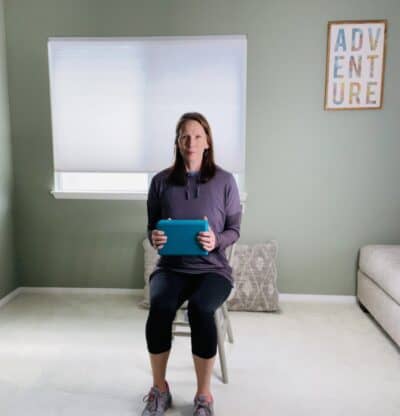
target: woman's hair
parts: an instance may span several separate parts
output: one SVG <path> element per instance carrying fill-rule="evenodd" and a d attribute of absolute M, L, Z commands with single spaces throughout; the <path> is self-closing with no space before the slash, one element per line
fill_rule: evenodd
<path fill-rule="evenodd" d="M 200 172 L 200 176 L 199 180 L 201 183 L 205 183 L 214 177 L 216 170 L 216 166 L 214 160 L 214 155 L 213 142 L 211 128 L 206 118 L 202 114 L 195 112 L 188 112 L 181 116 L 176 126 L 175 147 L 175 160 L 170 170 L 168 177 L 168 181 L 174 184 L 182 186 L 186 184 L 186 171 L 183 158 L 179 150 L 178 143 L 182 128 L 187 121 L 197 121 L 203 128 L 206 134 L 209 148 L 204 150 Z"/>

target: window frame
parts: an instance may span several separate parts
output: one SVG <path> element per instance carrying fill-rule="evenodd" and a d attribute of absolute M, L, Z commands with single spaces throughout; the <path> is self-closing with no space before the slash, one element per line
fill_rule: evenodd
<path fill-rule="evenodd" d="M 148 176 L 147 190 L 129 191 L 120 190 L 116 191 L 112 190 L 92 190 L 88 189 L 82 190 L 63 189 L 62 178 L 62 174 L 68 172 L 61 172 L 54 169 L 53 172 L 54 176 L 52 188 L 49 191 L 52 196 L 56 199 L 83 199 L 114 200 L 147 200 L 148 191 L 151 180 L 155 173 L 153 172 L 130 172 L 131 174 L 140 173 L 146 173 Z M 239 174 L 234 173 L 238 185 L 241 203 L 244 203 L 247 199 L 247 194 L 245 191 L 245 170 Z M 202 35 L 200 36 L 155 36 L 161 38 L 182 38 L 186 37 L 190 39 L 194 37 L 214 37 L 211 35 Z M 70 38 L 58 37 L 49 37 L 47 41 L 58 39 L 68 39 Z M 137 38 L 156 38 L 152 36 L 137 36 Z M 132 38 L 119 37 L 121 41 Z M 107 37 L 99 37 L 100 40 L 107 40 Z M 246 47 L 247 49 L 247 35 L 237 35 L 246 37 Z M 246 107 L 246 96 L 244 99 L 244 110 Z M 87 173 L 97 173 L 95 172 L 81 172 L 82 174 Z M 246 143 L 246 137 L 244 137 L 244 143 Z M 85 37 L 76 39 L 86 39 Z M 78 174 L 79 172 L 70 172 Z M 117 172 L 108 172 L 112 174 Z M 106 172 L 97 172 L 100 173 L 108 173 Z M 51 78 L 51 73 L 48 74 Z M 223 37 L 225 35 L 219 35 Z"/>

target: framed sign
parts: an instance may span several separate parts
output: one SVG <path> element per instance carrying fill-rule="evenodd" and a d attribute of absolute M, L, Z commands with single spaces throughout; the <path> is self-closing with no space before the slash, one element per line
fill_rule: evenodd
<path fill-rule="evenodd" d="M 325 91 L 325 110 L 375 109 L 382 109 L 387 24 L 387 20 L 367 20 L 365 21 L 336 21 L 328 22 Z"/>

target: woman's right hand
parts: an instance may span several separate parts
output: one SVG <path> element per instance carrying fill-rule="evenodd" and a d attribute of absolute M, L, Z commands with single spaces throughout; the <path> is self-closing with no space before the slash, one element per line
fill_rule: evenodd
<path fill-rule="evenodd" d="M 151 236 L 153 247 L 157 249 L 158 250 L 162 249 L 162 248 L 167 241 L 167 237 L 164 232 L 160 230 L 154 229 L 152 232 Z"/>

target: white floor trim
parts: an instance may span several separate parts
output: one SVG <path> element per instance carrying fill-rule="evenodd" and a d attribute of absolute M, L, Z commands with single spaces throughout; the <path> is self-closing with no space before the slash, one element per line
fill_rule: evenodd
<path fill-rule="evenodd" d="M 21 292 L 21 288 L 19 287 L 17 288 L 2 298 L 0 300 L 0 308 L 9 302 Z"/>
<path fill-rule="evenodd" d="M 322 302 L 345 303 L 356 303 L 356 296 L 346 295 L 327 295 L 305 294 L 289 294 L 281 293 L 278 298 L 283 301 L 289 301 L 287 302 L 293 301 L 297 302 L 301 301 L 312 302 Z"/>
<path fill-rule="evenodd" d="M 9 302 L 15 297 L 21 293 L 48 293 L 61 294 L 65 293 L 88 294 L 110 294 L 133 295 L 143 296 L 144 290 L 140 289 L 110 288 L 87 288 L 65 287 L 19 287 L 0 300 L 0 308 Z M 299 294 L 290 294 L 280 293 L 278 298 L 282 301 L 292 302 L 322 302 L 345 303 L 356 303 L 356 296 L 334 295 Z"/>
<path fill-rule="evenodd" d="M 111 288 L 87 288 L 65 287 L 20 287 L 22 293 L 69 293 L 102 294 L 110 294 L 133 295 L 143 295 L 144 290 L 142 289 Z"/>

